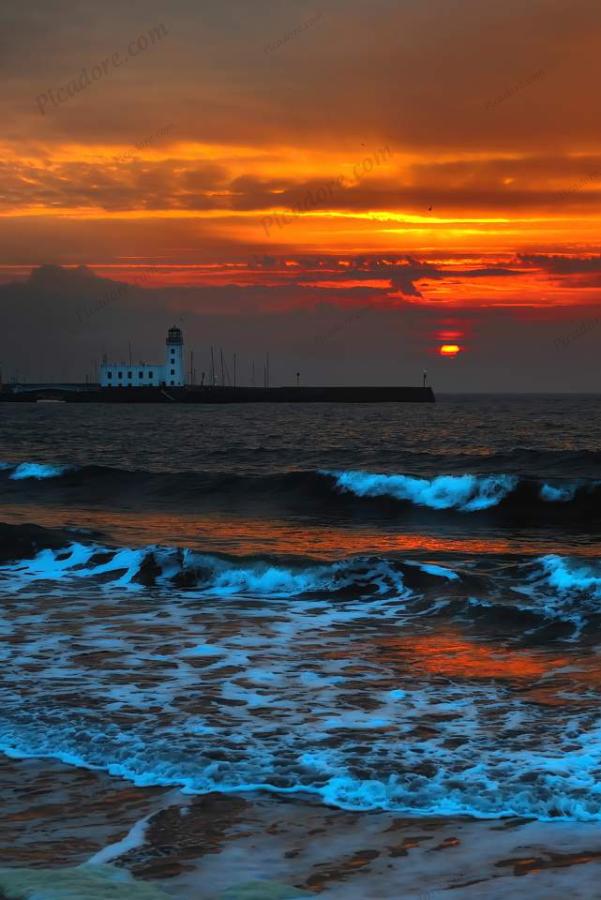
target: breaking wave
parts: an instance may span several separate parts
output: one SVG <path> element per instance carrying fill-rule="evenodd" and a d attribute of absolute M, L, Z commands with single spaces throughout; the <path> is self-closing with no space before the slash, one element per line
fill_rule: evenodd
<path fill-rule="evenodd" d="M 400 554 L 350 556 L 333 562 L 297 556 L 266 555 L 240 556 L 199 551 L 191 548 L 151 545 L 139 547 L 107 546 L 74 530 L 49 529 L 31 525 L 20 526 L 0 525 L 0 579 L 13 588 L 55 583 L 58 590 L 85 582 L 105 590 L 141 591 L 151 589 L 190 593 L 209 599 L 229 598 L 290 599 L 314 597 L 350 600 L 390 598 L 404 603 L 404 614 L 444 615 L 462 621 L 468 618 L 482 627 L 528 627 L 530 633 L 552 620 L 581 627 L 601 617 L 601 563 L 597 561 L 554 555 L 486 563 L 463 562 L 444 565 L 427 560 L 406 559 Z"/>
<path fill-rule="evenodd" d="M 365 720 L 348 742 L 334 750 L 327 748 L 328 731 L 303 741 L 299 734 L 290 735 L 282 762 L 273 758 L 276 748 L 263 746 L 251 738 L 243 749 L 234 747 L 225 735 L 199 731 L 195 740 L 182 741 L 182 735 L 128 735 L 118 730 L 108 733 L 99 729 L 84 737 L 80 726 L 42 734 L 36 729 L 0 727 L 0 750 L 14 759 L 53 758 L 70 765 L 105 771 L 141 787 L 158 786 L 177 787 L 190 794 L 229 793 L 264 791 L 280 795 L 311 794 L 320 797 L 325 804 L 352 811 L 386 810 L 418 816 L 467 816 L 483 819 L 522 817 L 542 821 L 601 822 L 601 788 L 596 777 L 601 761 L 601 724 L 564 748 L 558 743 L 546 750 L 497 750 L 483 726 L 472 718 L 468 725 L 473 731 L 462 739 L 463 748 L 452 754 L 426 739 L 413 743 L 404 740 L 393 753 L 381 730 L 391 723 Z M 423 704 L 424 710 L 437 708 L 432 699 L 415 692 L 410 701 Z M 362 746 L 364 777 L 357 773 L 356 746 Z M 447 730 L 458 746 L 460 731 L 458 726 Z M 383 762 L 391 774 L 377 777 Z M 512 717 L 517 722 L 526 712 L 520 709 Z M 177 760 L 172 759 L 175 740 L 178 748 Z M 492 692 L 488 702 L 501 701 Z M 314 747 L 322 740 L 327 744 L 320 749 Z"/>
<path fill-rule="evenodd" d="M 243 558 L 154 545 L 140 548 L 110 547 L 70 540 L 68 533 L 58 534 L 49 529 L 38 529 L 33 526 L 3 526 L 0 535 L 13 535 L 4 541 L 4 564 L 0 566 L 0 574 L 14 585 L 41 582 L 75 582 L 87 579 L 115 588 L 172 587 L 189 590 L 194 589 L 206 597 L 251 596 L 265 598 L 282 598 L 351 593 L 357 596 L 392 594 L 400 599 L 410 594 L 404 583 L 402 571 L 393 562 L 376 557 L 358 557 L 330 563 L 299 559 L 289 560 L 259 557 Z M 451 577 L 440 567 L 440 578 Z M 40 548 L 46 539 L 50 546 Z"/>
<path fill-rule="evenodd" d="M 6 463 L 0 463 L 0 471 L 4 471 L 8 473 L 8 478 L 13 481 L 21 481 L 29 479 L 40 480 L 54 478 L 58 478 L 73 468 L 72 466 L 51 464 L 34 462 L 21 462 L 23 463 L 13 465 Z"/>
<path fill-rule="evenodd" d="M 363 514 L 373 519 L 379 516 L 432 520 L 454 517 L 458 523 L 476 515 L 508 527 L 518 524 L 545 528 L 564 524 L 578 530 L 584 527 L 601 527 L 601 482 L 583 479 L 530 479 L 511 474 L 442 473 L 430 476 L 402 473 L 380 473 L 357 470 L 308 470 L 237 474 L 214 471 L 167 472 L 147 470 L 131 470 L 92 465 L 80 466 L 31 461 L 12 464 L 4 463 L 0 468 L 0 497 L 9 502 L 71 505 L 98 505 L 117 508 L 134 502 L 142 507 L 184 510 L 215 509 L 289 514 L 338 516 L 342 519 Z"/>
<path fill-rule="evenodd" d="M 493 476 L 457 475 L 441 475 L 430 479 L 399 475 L 374 474 L 366 472 L 347 471 L 345 472 L 323 472 L 333 479 L 337 488 L 354 494 L 359 497 L 380 497 L 384 496 L 439 510 L 455 509 L 466 512 L 482 510 L 498 505 L 505 497 L 515 489 L 519 481 L 516 476 L 504 475 Z"/>
<path fill-rule="evenodd" d="M 601 726 L 594 699 L 588 708 L 566 705 L 562 716 L 549 715 L 549 708 L 522 696 L 534 680 L 545 689 L 553 669 L 542 662 L 550 648 L 534 634 L 554 625 L 554 639 L 571 641 L 601 610 L 601 563 L 560 556 L 440 562 L 394 556 L 356 556 L 333 562 L 282 556 L 237 557 L 166 546 L 110 547 L 82 534 L 28 526 L 0 526 L 0 591 L 11 606 L 6 622 L 18 639 L 5 642 L 6 699 L 0 724 L 0 751 L 16 757 L 52 757 L 74 765 L 104 770 L 140 785 L 171 785 L 193 793 L 264 790 L 286 794 L 308 792 L 346 810 L 385 809 L 418 814 L 601 821 Z M 440 638 L 444 661 L 454 674 L 432 679 L 419 646 L 424 635 Z M 568 664 L 568 643 L 562 643 L 553 666 L 572 683 L 574 667 Z M 502 633 L 526 668 L 512 662 L 511 651 L 497 648 Z M 464 672 L 454 661 L 473 651 Z M 486 635 L 494 636 L 493 650 L 487 651 Z M 39 616 L 32 616 L 32 603 L 39 603 Z"/>

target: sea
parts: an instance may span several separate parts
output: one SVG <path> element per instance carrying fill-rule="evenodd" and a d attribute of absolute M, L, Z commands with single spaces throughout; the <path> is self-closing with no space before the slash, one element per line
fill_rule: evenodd
<path fill-rule="evenodd" d="M 91 771 L 140 791 L 156 787 L 188 797 L 302 798 L 315 807 L 354 814 L 356 822 L 377 812 L 420 821 L 496 820 L 583 824 L 601 822 L 601 398 L 593 395 L 441 395 L 436 404 L 115 405 L 0 403 L 0 750 L 7 761 Z"/>

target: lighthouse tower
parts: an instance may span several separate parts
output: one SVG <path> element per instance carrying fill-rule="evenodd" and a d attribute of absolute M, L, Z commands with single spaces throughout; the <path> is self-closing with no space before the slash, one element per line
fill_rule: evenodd
<path fill-rule="evenodd" d="M 164 368 L 164 381 L 167 386 L 185 386 L 185 380 L 184 348 L 182 331 L 178 327 L 174 326 L 169 329 L 166 341 L 166 360 Z"/>

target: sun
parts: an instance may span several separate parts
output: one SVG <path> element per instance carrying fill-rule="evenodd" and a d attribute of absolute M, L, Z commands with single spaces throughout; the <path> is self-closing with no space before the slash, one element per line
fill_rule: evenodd
<path fill-rule="evenodd" d="M 442 344 L 439 348 L 439 355 L 447 357 L 454 357 L 461 352 L 461 347 L 457 344 Z"/>

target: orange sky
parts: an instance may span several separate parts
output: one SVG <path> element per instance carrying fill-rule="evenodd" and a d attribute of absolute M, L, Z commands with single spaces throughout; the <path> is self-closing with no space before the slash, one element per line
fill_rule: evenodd
<path fill-rule="evenodd" d="M 280 305 L 302 305 L 310 287 L 333 304 L 352 307 L 358 299 L 393 308 L 407 303 L 453 310 L 499 308 L 537 311 L 569 319 L 575 306 L 596 309 L 601 278 L 601 140 L 594 110 L 594 92 L 601 66 L 601 8 L 591 0 L 487 3 L 470 0 L 375 0 L 367 6 L 357 0 L 334 0 L 311 8 L 296 0 L 194 4 L 190 0 L 100 5 L 89 0 L 23 4 L 8 0 L 3 42 L 0 157 L 0 282 L 24 278 L 35 264 L 88 265 L 98 274 L 147 286 L 254 286 L 280 290 Z"/>

